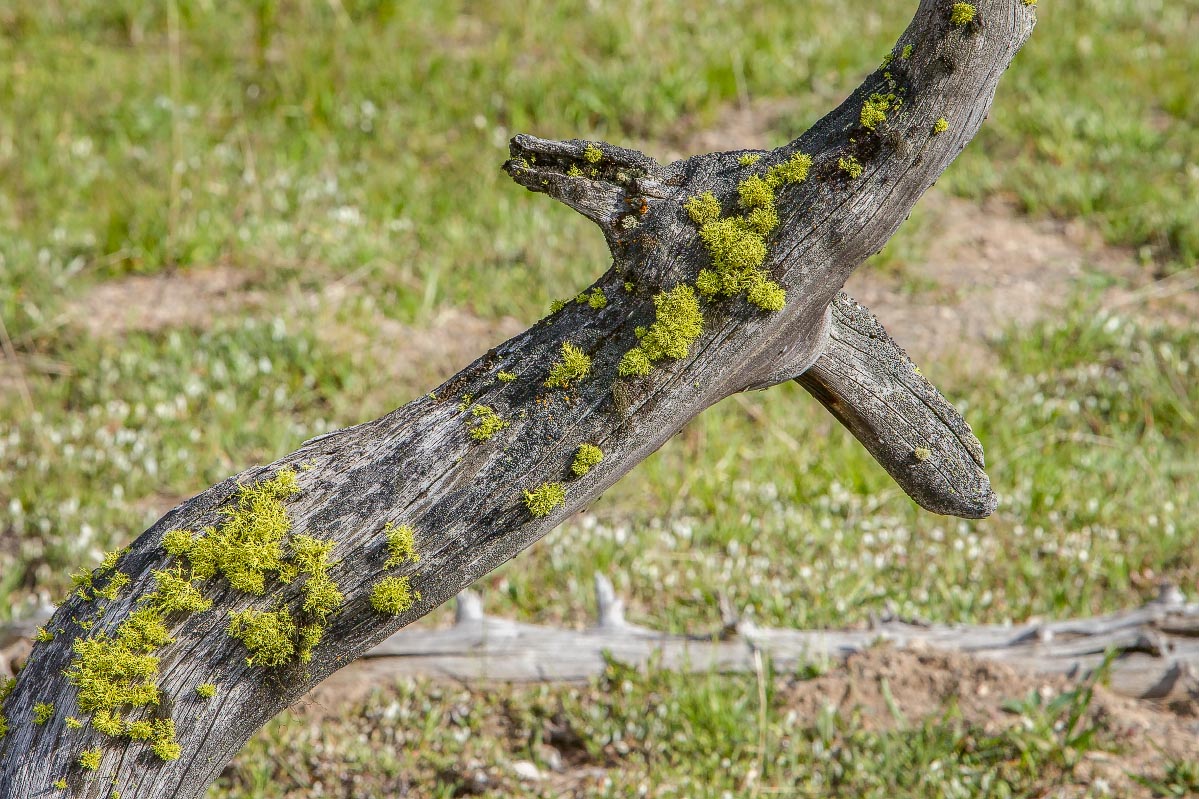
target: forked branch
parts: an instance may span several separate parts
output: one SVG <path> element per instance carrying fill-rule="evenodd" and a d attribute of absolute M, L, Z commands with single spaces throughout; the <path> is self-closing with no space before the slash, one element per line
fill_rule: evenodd
<path fill-rule="evenodd" d="M 269 466 L 246 470 L 176 507 L 97 572 L 80 575 L 78 591 L 59 608 L 1 708 L 8 728 L 0 742 L 0 797 L 67 794 L 82 797 L 197 797 L 259 726 L 333 672 L 520 552 L 608 488 L 706 407 L 734 393 L 798 378 L 858 436 L 913 497 L 935 511 L 980 517 L 995 507 L 978 444 L 956 412 L 918 375 L 869 314 L 837 294 L 853 269 L 880 247 L 981 125 L 1002 72 L 1033 29 L 1035 11 L 1022 0 L 978 0 L 968 15 L 948 0 L 924 0 L 888 59 L 848 99 L 795 141 L 771 152 L 710 153 L 667 165 L 608 144 L 516 137 L 506 169 L 521 185 L 553 196 L 598 223 L 612 249 L 613 264 L 580 296 L 527 331 L 488 352 L 430 394 L 373 421 L 314 440 Z"/>

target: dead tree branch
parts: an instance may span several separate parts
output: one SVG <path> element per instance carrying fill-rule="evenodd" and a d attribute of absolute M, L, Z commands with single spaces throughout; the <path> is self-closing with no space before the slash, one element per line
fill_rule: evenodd
<path fill-rule="evenodd" d="M 995 507 L 977 443 L 954 410 L 915 371 L 868 314 L 837 294 L 854 268 L 886 242 L 915 203 L 975 134 L 986 115 L 1000 77 L 1033 28 L 1035 9 L 1020 0 L 979 0 L 972 5 L 924 0 L 891 55 L 849 98 L 800 137 L 772 152 L 712 153 L 663 166 L 639 153 L 602 143 L 515 137 L 505 169 L 520 185 L 556 198 L 598 224 L 610 247 L 613 263 L 582 297 L 486 354 L 430 394 L 371 422 L 313 440 L 276 462 L 229 478 L 169 512 L 105 568 L 81 577 L 79 591 L 59 608 L 2 707 L 9 728 L 0 742 L 0 797 L 39 796 L 61 779 L 73 797 L 195 798 L 259 727 L 315 684 L 520 552 L 608 488 L 707 407 L 732 394 L 797 378 L 854 431 L 915 499 L 935 511 L 982 517 Z M 602 449 L 603 459 L 580 476 L 571 465 L 583 443 Z M 385 526 L 411 535 L 412 552 L 389 553 Z M 196 693 L 201 686 L 215 685 L 214 700 Z"/>

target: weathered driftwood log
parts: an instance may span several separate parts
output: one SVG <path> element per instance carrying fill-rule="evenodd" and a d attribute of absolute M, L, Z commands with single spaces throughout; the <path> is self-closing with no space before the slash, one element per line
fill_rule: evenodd
<path fill-rule="evenodd" d="M 916 201 L 979 130 L 1002 72 L 1033 29 L 1035 9 L 1022 0 L 924 1 L 888 59 L 849 98 L 796 140 L 772 152 L 709 153 L 664 166 L 637 152 L 601 143 L 515 137 L 505 169 L 520 184 L 558 199 L 596 222 L 610 246 L 613 263 L 587 291 L 526 332 L 490 351 L 430 394 L 377 420 L 316 439 L 267 467 L 249 469 L 178 506 L 92 575 L 81 575 L 78 592 L 59 608 L 2 706 L 8 732 L 0 740 L 0 796 L 31 797 L 58 785 L 74 797 L 197 797 L 256 729 L 324 678 L 521 551 L 596 497 L 708 406 L 734 393 L 797 378 L 848 424 L 916 500 L 935 511 L 982 517 L 995 507 L 976 443 L 965 425 L 860 309 L 837 294 L 853 269 L 885 243 Z"/>
<path fill-rule="evenodd" d="M 962 652 L 981 658 L 1000 661 L 1032 673 L 1087 679 L 1114 650 L 1109 675 L 1112 690 L 1137 698 L 1183 697 L 1199 693 L 1199 603 L 1187 604 L 1177 589 L 1164 589 L 1157 599 L 1138 609 L 1100 617 L 1018 625 L 933 625 L 883 618 L 857 630 L 807 630 L 761 628 L 741 619 L 729 618 L 723 629 L 708 635 L 675 635 L 629 624 L 608 580 L 596 575 L 598 624 L 586 630 L 565 630 L 485 616 L 477 595 L 468 591 L 459 596 L 455 626 L 431 631 L 415 627 L 400 631 L 364 655 L 370 663 L 356 669 L 352 678 L 360 683 L 365 673 L 376 685 L 390 685 L 396 677 L 448 677 L 456 680 L 520 682 L 585 680 L 601 673 L 609 658 L 634 667 L 652 663 L 661 668 L 696 671 L 753 671 L 757 666 L 756 652 L 768 656 L 780 672 L 842 659 L 879 644 Z"/>

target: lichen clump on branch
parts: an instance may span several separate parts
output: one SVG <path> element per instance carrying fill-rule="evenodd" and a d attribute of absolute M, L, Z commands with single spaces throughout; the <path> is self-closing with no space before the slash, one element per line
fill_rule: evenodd
<path fill-rule="evenodd" d="M 390 615 L 399 615 L 411 608 L 421 597 L 420 592 L 413 592 L 408 578 L 404 576 L 397 577 L 387 577 L 381 580 L 374 586 L 370 599 L 371 605 L 376 611 Z"/>
<path fill-rule="evenodd" d="M 974 21 L 976 13 L 976 9 L 971 3 L 959 2 L 953 5 L 950 14 L 950 21 L 952 25 L 960 27 L 964 26 Z"/>
<path fill-rule="evenodd" d="M 702 334 L 703 318 L 694 290 L 689 285 L 681 284 L 666 292 L 660 293 L 654 297 L 657 318 L 649 328 L 637 330 L 640 340 L 638 345 L 625 353 L 618 365 L 618 373 L 622 376 L 645 376 L 650 373 L 653 361 L 665 358 L 680 359 L 687 356 L 691 345 Z"/>
<path fill-rule="evenodd" d="M 532 515 L 537 518 L 548 516 L 552 510 L 565 502 L 565 490 L 561 483 L 553 482 L 546 482 L 532 490 L 524 490 L 524 500 L 527 508 Z"/>
<path fill-rule="evenodd" d="M 781 311 L 786 299 L 784 290 L 761 269 L 767 254 L 766 237 L 778 227 L 779 219 L 775 204 L 775 191 L 787 184 L 799 183 L 806 179 L 812 164 L 811 156 L 797 151 L 787 160 L 768 168 L 764 173 L 750 175 L 738 184 L 739 213 L 722 218 L 721 202 L 709 191 L 691 198 L 684 207 L 692 221 L 700 227 L 700 237 L 712 260 L 712 269 L 700 270 L 695 286 L 704 297 L 746 295 L 749 302 L 769 311 Z"/>
<path fill-rule="evenodd" d="M 575 457 L 571 467 L 572 472 L 577 476 L 582 476 L 587 474 L 595 466 L 602 462 L 604 456 L 602 451 L 598 446 L 591 444 L 585 443 L 580 445 L 577 449 Z"/>
<path fill-rule="evenodd" d="M 584 379 L 591 373 L 591 358 L 579 348 L 570 342 L 563 342 L 561 349 L 561 359 L 551 366 L 549 376 L 544 385 L 551 388 L 569 388 L 571 383 Z"/>

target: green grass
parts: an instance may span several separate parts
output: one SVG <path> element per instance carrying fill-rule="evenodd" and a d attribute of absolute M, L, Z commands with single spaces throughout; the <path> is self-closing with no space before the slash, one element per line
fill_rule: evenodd
<path fill-rule="evenodd" d="M 760 682 L 755 677 L 656 671 L 648 674 L 613 663 L 590 685 L 501 689 L 452 687 L 428 681 L 404 682 L 375 694 L 364 704 L 318 725 L 303 713 L 289 712 L 269 724 L 208 794 L 215 799 L 273 799 L 308 796 L 312 785 L 340 786 L 347 796 L 402 795 L 406 789 L 430 797 L 473 795 L 500 797 L 594 796 L 713 797 L 738 796 L 843 797 L 850 799 L 989 799 L 1042 796 L 1073 782 L 1075 770 L 1089 752 L 1119 752 L 1118 725 L 1091 711 L 1092 691 L 1087 684 L 1046 701 L 1034 697 L 1021 702 L 1001 724 L 984 724 L 950 705 L 944 711 L 909 721 L 899 713 L 885 721 L 835 709 L 839 697 L 829 696 L 814 713 L 797 712 L 808 687 L 802 677 L 764 673 Z M 1136 776 L 1171 786 L 1191 777 L 1179 768 Z M 542 780 L 522 781 L 513 765 L 521 760 L 539 769 Z"/>

